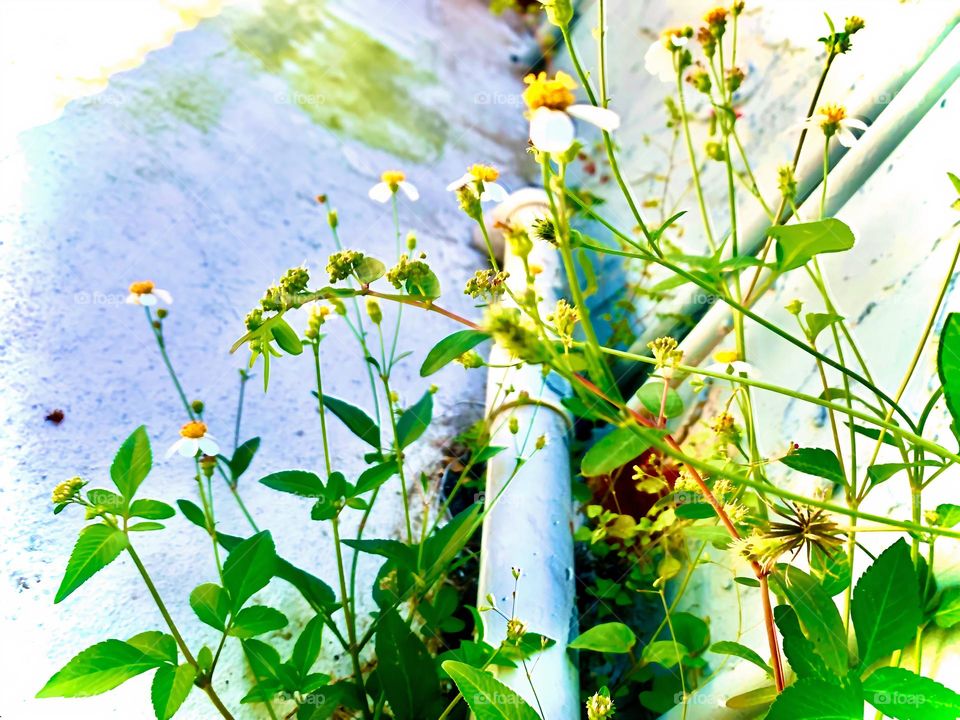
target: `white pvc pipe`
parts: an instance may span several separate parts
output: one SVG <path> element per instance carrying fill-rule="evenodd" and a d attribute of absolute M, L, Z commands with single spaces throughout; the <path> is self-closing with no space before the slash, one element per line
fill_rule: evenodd
<path fill-rule="evenodd" d="M 569 419 L 559 402 L 570 390 L 556 375 L 544 379 L 540 366 L 523 365 L 515 368 L 488 368 L 487 413 L 494 412 L 504 402 L 503 388 L 514 388 L 507 400 L 515 400 L 522 391 L 544 405 L 523 405 L 506 410 L 493 425 L 490 445 L 507 447 L 487 463 L 486 499 L 489 503 L 503 491 L 483 525 L 478 597 L 482 606 L 490 593 L 501 611 L 510 616 L 515 582 L 511 567 L 521 570 L 515 616 L 527 624 L 529 629 L 555 640 L 557 644 L 528 661 L 536 697 L 523 667 L 493 669 L 498 678 L 538 709 L 538 700 L 545 720 L 573 720 L 579 717 L 579 691 L 577 669 L 565 648 L 577 624 L 574 577 L 572 528 L 574 519 L 568 446 Z M 562 278 L 556 250 L 547 243 L 535 241 L 528 261 L 543 268 L 535 281 L 544 314 L 550 313 L 557 300 Z M 530 227 L 535 219 L 545 216 L 548 210 L 546 194 L 541 190 L 527 189 L 515 193 L 497 209 L 495 220 Z M 512 290 L 522 294 L 525 290 L 523 262 L 505 247 L 501 266 L 511 275 L 507 281 Z M 492 611 L 483 613 L 486 640 L 495 646 L 506 634 L 506 621 Z M 491 366 L 516 362 L 505 349 L 495 344 L 490 353 Z M 535 441 L 542 434 L 549 441 L 544 448 L 532 454 Z M 515 435 L 508 429 L 507 413 L 517 419 L 518 431 Z M 518 458 L 528 458 L 521 469 L 513 475 Z"/>

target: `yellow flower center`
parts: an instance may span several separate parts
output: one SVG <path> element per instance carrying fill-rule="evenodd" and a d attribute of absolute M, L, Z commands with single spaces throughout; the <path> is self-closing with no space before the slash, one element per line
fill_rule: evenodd
<path fill-rule="evenodd" d="M 831 103 L 820 108 L 819 112 L 822 117 L 821 124 L 822 127 L 830 126 L 835 127 L 843 120 L 847 117 L 846 108 L 840 105 Z"/>
<path fill-rule="evenodd" d="M 708 12 L 704 16 L 704 21 L 709 25 L 719 25 L 725 23 L 727 15 L 728 14 L 726 9 L 722 7 L 718 7 Z"/>
<path fill-rule="evenodd" d="M 673 52 L 683 45 L 682 39 L 686 37 L 685 29 L 679 28 L 668 28 L 661 33 L 660 38 L 662 43 L 669 51 Z"/>
<path fill-rule="evenodd" d="M 202 438 L 206 434 L 207 428 L 204 422 L 198 421 L 191 421 L 182 426 L 180 433 L 183 438 L 196 439 Z"/>
<path fill-rule="evenodd" d="M 382 173 L 381 180 L 388 185 L 394 186 L 405 180 L 405 174 L 403 171 L 395 170 L 389 170 Z"/>
<path fill-rule="evenodd" d="M 719 350 L 714 355 L 714 360 L 718 363 L 732 363 L 738 360 L 739 358 L 737 351 L 733 350 Z"/>
<path fill-rule="evenodd" d="M 548 78 L 546 72 L 540 72 L 539 75 L 529 74 L 523 80 L 528 86 L 521 95 L 530 110 L 535 110 L 541 107 L 545 107 L 555 110 L 564 110 L 576 101 L 572 91 L 578 86 L 571 76 L 559 70 L 553 79 Z"/>
<path fill-rule="evenodd" d="M 499 176 L 499 171 L 491 166 L 479 164 L 474 164 L 469 168 L 469 172 L 475 180 L 485 182 L 493 182 L 497 180 Z"/>
<path fill-rule="evenodd" d="M 154 282 L 147 280 L 130 283 L 129 292 L 133 294 L 140 295 L 149 294 L 154 290 L 155 286 Z"/>

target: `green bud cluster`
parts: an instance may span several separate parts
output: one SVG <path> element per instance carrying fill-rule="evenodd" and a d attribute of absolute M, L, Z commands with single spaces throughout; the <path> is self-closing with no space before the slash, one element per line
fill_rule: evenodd
<path fill-rule="evenodd" d="M 407 281 L 416 284 L 427 279 L 431 273 L 430 268 L 424 260 L 426 257 L 426 253 L 420 253 L 418 259 L 410 260 L 407 254 L 402 254 L 397 263 L 394 267 L 387 271 L 386 276 L 387 280 L 397 289 L 401 289 Z"/>
<path fill-rule="evenodd" d="M 351 276 L 363 260 L 365 256 L 361 252 L 353 250 L 343 250 L 334 253 L 329 257 L 326 269 L 330 276 L 331 283 L 335 283 Z"/>
<path fill-rule="evenodd" d="M 473 277 L 468 280 L 465 287 L 464 293 L 475 299 L 484 299 L 495 300 L 502 296 L 505 290 L 505 282 L 508 276 L 505 271 L 495 272 L 490 269 L 476 271 Z"/>

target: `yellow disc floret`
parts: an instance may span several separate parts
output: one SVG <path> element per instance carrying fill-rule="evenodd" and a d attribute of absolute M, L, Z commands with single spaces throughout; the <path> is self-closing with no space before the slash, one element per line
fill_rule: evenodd
<path fill-rule="evenodd" d="M 572 91 L 578 86 L 571 76 L 562 71 L 558 71 L 553 79 L 548 78 L 546 72 L 541 72 L 537 75 L 529 74 L 523 80 L 528 86 L 521 95 L 530 110 L 535 110 L 541 107 L 557 110 L 564 110 L 575 102 L 575 97 Z"/>
<path fill-rule="evenodd" d="M 491 166 L 480 164 L 474 164 L 469 168 L 468 172 L 475 180 L 485 182 L 493 182 L 497 180 L 499 176 L 499 171 L 495 168 Z"/>
<path fill-rule="evenodd" d="M 207 431 L 205 423 L 198 421 L 191 421 L 182 426 L 180 433 L 182 437 L 192 439 L 198 439 L 204 437 Z"/>
<path fill-rule="evenodd" d="M 406 177 L 404 171 L 394 170 L 387 170 L 381 174 L 381 180 L 385 183 L 391 186 L 395 186 L 404 181 Z"/>
<path fill-rule="evenodd" d="M 830 133 L 835 132 L 840 123 L 848 116 L 845 107 L 841 105 L 833 103 L 829 103 L 821 107 L 818 112 L 821 116 L 820 125 L 825 132 Z"/>
<path fill-rule="evenodd" d="M 714 355 L 714 359 L 717 363 L 726 364 L 732 363 L 738 360 L 740 358 L 736 350 L 719 350 Z"/>
<path fill-rule="evenodd" d="M 151 294 L 155 287 L 154 282 L 147 280 L 130 283 L 129 292 L 138 295 Z"/>
<path fill-rule="evenodd" d="M 711 26 L 719 26 L 725 24 L 728 12 L 726 8 L 722 7 L 717 7 L 704 14 L 704 22 Z"/>

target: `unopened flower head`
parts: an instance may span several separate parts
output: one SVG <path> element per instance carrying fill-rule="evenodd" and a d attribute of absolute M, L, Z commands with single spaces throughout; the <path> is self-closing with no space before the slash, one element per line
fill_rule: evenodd
<path fill-rule="evenodd" d="M 523 81 L 528 85 L 521 96 L 530 111 L 526 114 L 530 121 L 530 139 L 534 146 L 541 151 L 553 153 L 563 153 L 573 144 L 575 133 L 572 118 L 577 118 L 592 124 L 606 131 L 616 130 L 620 123 L 619 116 L 609 109 L 588 104 L 575 104 L 576 99 L 573 91 L 578 86 L 571 76 L 559 70 L 552 79 L 544 72 L 528 74 Z"/>
<path fill-rule="evenodd" d="M 333 253 L 329 257 L 326 269 L 330 276 L 331 283 L 335 283 L 352 275 L 364 259 L 363 253 L 355 250 L 344 250 Z"/>
<path fill-rule="evenodd" d="M 514 617 L 507 621 L 507 640 L 515 644 L 519 643 L 527 632 L 528 625 L 519 619 Z"/>
<path fill-rule="evenodd" d="M 172 304 L 172 297 L 169 292 L 156 287 L 153 281 L 147 280 L 132 282 L 128 288 L 129 292 L 125 302 L 129 304 L 137 304 L 142 306 L 149 307 L 156 305 L 158 301 L 162 301 L 168 304 Z"/>
<path fill-rule="evenodd" d="M 306 338 L 313 341 L 317 341 L 320 337 L 320 329 L 325 322 L 331 311 L 329 307 L 325 305 L 314 305 L 308 318 L 308 326 L 304 334 Z"/>
<path fill-rule="evenodd" d="M 505 271 L 496 272 L 491 269 L 477 270 L 473 277 L 468 280 L 465 287 L 464 293 L 475 299 L 481 299 L 498 300 L 506 290 L 506 281 L 509 276 Z"/>
<path fill-rule="evenodd" d="M 647 346 L 652 352 L 658 369 L 667 368 L 674 368 L 682 361 L 683 353 L 678 347 L 676 339 L 668 336 L 664 336 L 651 341 Z"/>
<path fill-rule="evenodd" d="M 718 38 L 723 35 L 726 26 L 728 11 L 725 7 L 716 7 L 705 14 L 703 19 L 713 34 Z"/>
<path fill-rule="evenodd" d="M 84 486 L 85 481 L 77 475 L 58 484 L 54 489 L 51 496 L 52 502 L 57 505 L 70 502 L 74 499 L 79 491 Z"/>
<path fill-rule="evenodd" d="M 745 73 L 740 67 L 732 67 L 727 70 L 725 76 L 725 81 L 728 92 L 731 93 L 736 92 L 741 86 L 745 78 Z"/>
<path fill-rule="evenodd" d="M 518 308 L 509 308 L 495 304 L 487 307 L 484 318 L 483 325 L 484 329 L 493 336 L 494 340 L 499 343 L 516 357 L 532 363 L 541 363 L 545 358 L 545 350 L 539 336 L 526 317 L 522 315 Z"/>
<path fill-rule="evenodd" d="M 407 254 L 401 255 L 396 265 L 386 272 L 386 279 L 398 290 L 408 283 L 416 287 L 420 285 L 433 274 L 425 260 L 426 253 L 420 253 L 417 259 L 411 260 Z"/>
<path fill-rule="evenodd" d="M 711 430 L 718 435 L 724 435 L 729 433 L 735 428 L 735 419 L 729 412 L 722 412 L 714 418 L 711 424 Z"/>
<path fill-rule="evenodd" d="M 614 716 L 615 712 L 614 704 L 608 694 L 596 693 L 587 700 L 586 704 L 586 708 L 588 720 L 606 720 Z"/>
<path fill-rule="evenodd" d="M 700 64 L 696 64 L 688 74 L 686 78 L 687 82 L 700 92 L 709 95 L 712 87 L 710 75 L 706 68 Z"/>
<path fill-rule="evenodd" d="M 470 350 L 458 356 L 455 360 L 465 368 L 470 369 L 481 368 L 484 364 L 483 358 L 474 350 Z"/>
<path fill-rule="evenodd" d="M 307 289 L 309 281 L 309 272 L 303 267 L 295 267 L 287 270 L 280 280 L 278 284 L 282 292 L 292 294 L 301 293 Z"/>
<path fill-rule="evenodd" d="M 788 164 L 778 167 L 778 187 L 785 200 L 790 201 L 796 197 L 797 189 L 797 181 L 795 175 L 794 170 L 792 165 Z"/>
<path fill-rule="evenodd" d="M 376 325 L 380 325 L 383 319 L 381 307 L 375 298 L 368 298 L 366 304 L 367 313 L 371 320 Z"/>
<path fill-rule="evenodd" d="M 865 21 L 860 16 L 851 16 L 846 18 L 845 23 L 844 31 L 850 35 L 854 34 L 865 27 Z"/>
<path fill-rule="evenodd" d="M 576 307 L 569 304 L 565 299 L 561 298 L 557 302 L 555 309 L 546 319 L 554 323 L 555 329 L 560 340 L 564 347 L 568 349 L 572 346 L 574 329 L 580 318 L 579 311 Z"/>

